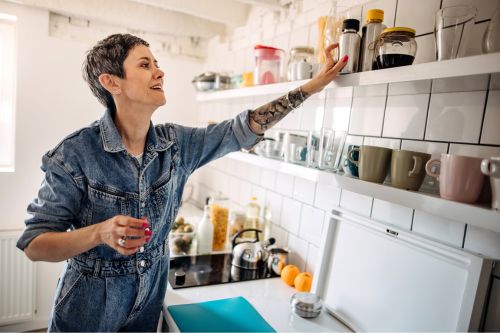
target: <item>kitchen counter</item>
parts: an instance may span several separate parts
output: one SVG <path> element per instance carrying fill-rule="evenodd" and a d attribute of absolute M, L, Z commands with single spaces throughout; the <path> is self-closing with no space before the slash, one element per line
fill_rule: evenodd
<path fill-rule="evenodd" d="M 289 304 L 291 296 L 296 292 L 295 289 L 286 285 L 278 278 L 265 279 L 233 283 L 180 289 L 173 290 L 169 284 L 164 302 L 164 308 L 163 313 L 170 331 L 179 332 L 166 307 L 170 305 L 194 303 L 233 297 L 242 296 L 246 298 L 269 324 L 278 332 L 344 332 L 349 331 L 348 329 L 323 309 L 322 313 L 318 317 L 311 319 L 304 319 L 292 313 Z"/>

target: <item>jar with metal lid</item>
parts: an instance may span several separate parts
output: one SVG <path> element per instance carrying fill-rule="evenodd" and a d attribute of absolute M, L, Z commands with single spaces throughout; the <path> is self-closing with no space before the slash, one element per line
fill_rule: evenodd
<path fill-rule="evenodd" d="M 301 80 L 312 78 L 314 74 L 314 69 L 315 67 L 313 63 L 314 53 L 314 48 L 305 46 L 291 47 L 289 60 L 288 65 L 288 78 L 290 81 Z"/>
<path fill-rule="evenodd" d="M 414 29 L 405 27 L 393 27 L 384 29 L 378 38 L 375 48 L 375 54 L 374 65 L 376 69 L 381 69 L 410 65 L 413 63 L 417 50 L 417 44 L 415 40 L 415 35 L 416 31 Z"/>

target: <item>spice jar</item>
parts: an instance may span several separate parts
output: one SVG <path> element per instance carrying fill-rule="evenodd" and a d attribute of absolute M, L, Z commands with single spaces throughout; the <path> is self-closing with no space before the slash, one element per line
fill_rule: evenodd
<path fill-rule="evenodd" d="M 212 199 L 210 205 L 210 219 L 213 225 L 213 240 L 212 251 L 222 251 L 225 249 L 229 216 L 228 201 L 226 198 L 219 197 L 215 199 Z"/>
<path fill-rule="evenodd" d="M 415 40 L 415 35 L 416 31 L 414 29 L 405 27 L 394 27 L 384 29 L 377 40 L 376 47 L 375 45 L 376 69 L 382 69 L 410 65 L 413 63 L 417 50 L 417 44 Z"/>

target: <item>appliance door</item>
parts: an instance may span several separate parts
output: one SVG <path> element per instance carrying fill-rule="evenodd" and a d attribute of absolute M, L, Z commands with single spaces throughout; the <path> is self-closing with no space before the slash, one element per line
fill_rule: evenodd
<path fill-rule="evenodd" d="M 340 209 L 334 209 L 326 232 L 322 241 L 322 252 L 319 259 L 319 269 L 314 273 L 318 278 L 314 281 L 313 290 L 324 299 L 325 308 L 340 320 L 348 323 L 354 330 L 369 331 L 478 331 L 485 302 L 493 262 L 476 254 L 439 243 L 407 231 L 397 229 Z"/>

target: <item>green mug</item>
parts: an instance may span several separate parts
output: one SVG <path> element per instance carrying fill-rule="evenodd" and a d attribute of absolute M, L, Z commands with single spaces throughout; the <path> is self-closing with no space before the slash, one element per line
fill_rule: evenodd
<path fill-rule="evenodd" d="M 426 173 L 425 168 L 426 163 L 430 160 L 431 156 L 430 154 L 405 150 L 393 149 L 391 161 L 391 186 L 408 190 L 418 191 L 423 182 Z"/>
<path fill-rule="evenodd" d="M 359 175 L 359 179 L 372 182 L 383 183 L 388 173 L 390 165 L 392 150 L 388 148 L 373 146 L 363 145 L 358 148 L 351 149 L 347 157 L 350 162 L 358 166 Z M 354 160 L 354 153 L 359 151 L 359 157 L 358 161 Z"/>

